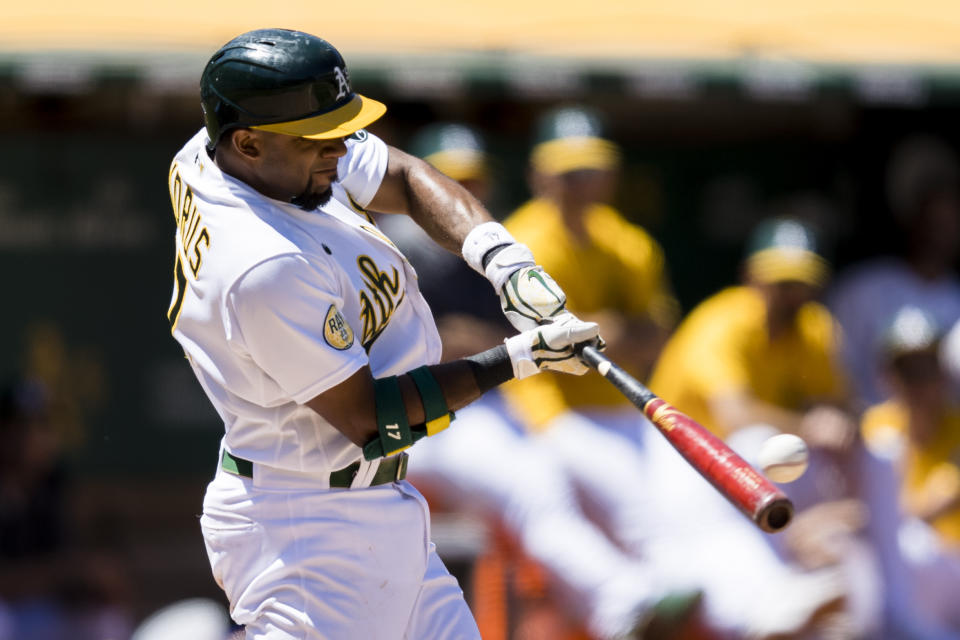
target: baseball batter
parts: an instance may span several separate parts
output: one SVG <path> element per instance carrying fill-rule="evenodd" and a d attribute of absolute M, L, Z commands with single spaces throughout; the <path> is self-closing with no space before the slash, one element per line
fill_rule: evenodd
<path fill-rule="evenodd" d="M 174 290 L 168 315 L 175 338 L 226 426 L 215 477 L 207 489 L 201 525 L 214 577 L 229 599 L 232 618 L 246 627 L 247 639 L 326 638 L 479 638 L 458 585 L 443 566 L 430 542 L 427 503 L 405 479 L 406 447 L 449 426 L 453 412 L 509 378 L 530 376 L 545 368 L 581 374 L 586 370 L 573 353 L 573 344 L 597 339 L 597 326 L 566 313 L 563 292 L 470 194 L 425 163 L 387 145 L 362 129 L 385 113 L 384 105 L 353 92 L 343 58 L 328 42 L 306 33 L 269 28 L 240 35 L 211 56 L 200 81 L 205 126 L 178 152 L 170 168 L 169 186 L 177 228 Z M 508 300 L 508 319 L 526 330 L 481 354 L 441 365 L 438 332 L 409 264 L 366 214 L 366 209 L 410 215 L 445 247 L 458 252 Z"/>

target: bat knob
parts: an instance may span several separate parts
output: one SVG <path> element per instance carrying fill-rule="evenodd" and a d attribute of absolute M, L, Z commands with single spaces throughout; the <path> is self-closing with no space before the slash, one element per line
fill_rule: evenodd
<path fill-rule="evenodd" d="M 762 507 L 759 511 L 755 520 L 762 530 L 771 533 L 777 532 L 787 527 L 793 517 L 794 509 L 792 502 L 787 497 L 777 497 Z"/>

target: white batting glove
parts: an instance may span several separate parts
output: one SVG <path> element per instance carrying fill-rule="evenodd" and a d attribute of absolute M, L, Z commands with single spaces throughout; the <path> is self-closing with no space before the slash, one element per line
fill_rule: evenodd
<path fill-rule="evenodd" d="M 522 267 L 511 275 L 500 291 L 501 307 L 506 317 L 515 328 L 522 331 L 534 328 L 546 320 L 554 319 L 563 313 L 570 313 L 565 310 L 566 296 L 557 283 L 538 265 Z"/>
<path fill-rule="evenodd" d="M 503 226 L 493 221 L 476 226 L 468 235 L 463 246 L 463 256 L 470 266 L 487 277 L 500 297 L 502 308 L 506 317 L 517 330 L 524 331 L 535 328 L 545 321 L 556 317 L 565 311 L 566 296 L 557 283 L 535 263 L 532 253 L 525 245 L 516 242 Z M 484 265 L 483 260 L 493 249 L 497 249 Z"/>
<path fill-rule="evenodd" d="M 574 346 L 580 343 L 593 341 L 600 342 L 598 324 L 581 321 L 569 312 L 564 312 L 549 322 L 506 339 L 505 342 L 513 367 L 515 377 L 519 379 L 528 377 L 546 369 L 582 376 L 590 369 L 579 359 L 574 350 Z"/>

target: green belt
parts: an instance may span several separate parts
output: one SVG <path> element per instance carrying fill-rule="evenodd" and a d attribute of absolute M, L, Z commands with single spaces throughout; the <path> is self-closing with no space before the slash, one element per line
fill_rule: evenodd
<path fill-rule="evenodd" d="M 374 486 L 403 480 L 406 476 L 408 455 L 405 451 L 397 455 L 382 459 L 369 486 Z M 247 460 L 236 457 L 224 450 L 222 457 L 222 468 L 231 473 L 253 479 L 253 463 Z M 330 473 L 328 485 L 332 488 L 350 488 L 361 464 L 359 460 L 344 468 Z"/>

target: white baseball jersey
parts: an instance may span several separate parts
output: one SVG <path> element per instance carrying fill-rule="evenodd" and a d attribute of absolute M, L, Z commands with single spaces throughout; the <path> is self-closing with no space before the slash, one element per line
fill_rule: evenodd
<path fill-rule="evenodd" d="M 200 382 L 225 424 L 224 447 L 236 456 L 276 468 L 314 473 L 343 468 L 363 456 L 359 448 L 304 403 L 368 365 L 374 377 L 392 376 L 440 360 L 441 346 L 432 314 L 418 290 L 413 268 L 361 209 L 375 196 L 386 170 L 388 147 L 379 139 L 362 131 L 347 140 L 347 154 L 338 161 L 339 180 L 328 203 L 311 212 L 267 197 L 221 171 L 205 150 L 207 135 L 203 129 L 178 152 L 170 168 L 169 185 L 177 225 L 175 283 L 169 314 L 173 332 Z"/>

